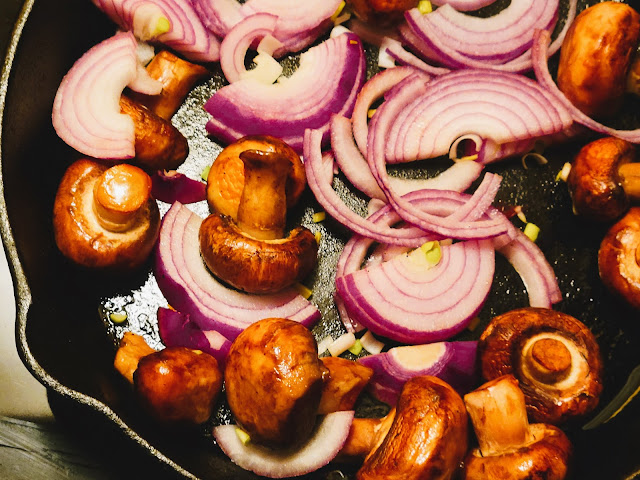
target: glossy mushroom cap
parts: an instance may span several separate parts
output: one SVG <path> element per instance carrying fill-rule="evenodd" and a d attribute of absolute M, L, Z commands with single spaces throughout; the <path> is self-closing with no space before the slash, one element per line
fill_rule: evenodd
<path fill-rule="evenodd" d="M 614 293 L 636 309 L 640 309 L 640 207 L 632 207 L 624 217 L 611 227 L 601 244 L 598 257 L 599 271 L 603 283 Z"/>
<path fill-rule="evenodd" d="M 60 183 L 54 204 L 53 222 L 56 244 L 63 254 L 78 264 L 89 267 L 123 270 L 136 268 L 147 259 L 159 234 L 160 216 L 156 201 L 150 196 L 151 182 L 147 174 L 137 167 L 125 164 L 109 167 L 93 160 L 83 159 L 75 162 L 68 168 Z"/>
<path fill-rule="evenodd" d="M 419 0 L 346 0 L 358 18 L 365 22 L 384 27 L 391 26 L 402 21 L 404 12 L 418 5 Z"/>
<path fill-rule="evenodd" d="M 483 378 L 490 380 L 510 374 L 516 377 L 524 394 L 529 415 L 536 422 L 559 424 L 576 417 L 581 417 L 589 413 L 597 406 L 602 388 L 602 362 L 597 341 L 589 329 L 577 319 L 566 314 L 548 309 L 528 307 L 511 311 L 492 319 L 480 339 L 478 347 Z"/>

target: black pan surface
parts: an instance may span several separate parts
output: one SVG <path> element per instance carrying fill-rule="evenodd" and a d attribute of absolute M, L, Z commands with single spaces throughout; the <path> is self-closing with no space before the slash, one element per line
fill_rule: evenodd
<path fill-rule="evenodd" d="M 2 187 L 0 216 L 2 235 L 16 289 L 18 348 L 27 367 L 50 390 L 52 398 L 68 406 L 59 415 L 63 419 L 91 418 L 91 428 L 107 430 L 116 443 L 129 446 L 137 458 L 155 461 L 163 473 L 173 476 L 204 479 L 256 478 L 233 465 L 221 452 L 208 433 L 212 423 L 227 421 L 229 415 L 223 401 L 211 423 L 196 431 L 169 431 L 147 421 L 135 405 L 129 388 L 111 367 L 117 342 L 126 329 L 144 334 L 152 344 L 159 345 L 155 319 L 156 307 L 167 304 L 158 291 L 149 265 L 132 277 L 107 276 L 79 269 L 64 259 L 55 246 L 50 219 L 57 184 L 67 166 L 80 155 L 58 139 L 51 125 L 51 105 L 60 81 L 76 59 L 92 46 L 115 32 L 115 26 L 87 0 L 28 0 L 17 26 L 0 83 Z M 611 297 L 602 286 L 597 275 L 597 249 L 607 227 L 586 223 L 573 215 L 566 186 L 554 180 L 563 163 L 572 159 L 581 144 L 573 143 L 549 149 L 547 165 L 509 160 L 489 168 L 505 177 L 497 201 L 503 205 L 524 205 L 528 219 L 542 228 L 538 243 L 555 269 L 565 299 L 555 308 L 580 318 L 597 335 L 607 370 L 601 407 L 613 399 L 640 360 L 638 314 Z M 606 424 L 585 432 L 579 424 L 568 428 L 575 447 L 571 479 L 632 479 L 640 469 L 640 409 L 636 400 Z M 331 219 L 314 226 L 310 215 L 319 208 L 308 191 L 293 219 L 324 231 L 320 265 L 312 280 L 314 300 L 323 313 L 323 320 L 314 330 L 318 337 L 342 330 L 332 302 L 334 265 L 348 233 Z M 207 115 L 201 109 L 202 102 L 222 83 L 214 65 L 214 77 L 198 86 L 173 121 L 189 139 L 192 154 L 180 170 L 197 177 L 204 166 L 210 164 L 221 147 L 203 133 Z M 491 296 L 480 315 L 481 325 L 460 335 L 460 339 L 477 338 L 490 317 L 528 303 L 523 284 L 507 264 L 499 258 Z M 353 478 L 354 469 L 331 466 L 308 476 L 313 479 Z M 433 175 L 446 165 L 437 161 L 404 169 L 400 173 L 410 175 Z M 364 200 L 351 192 L 347 184 L 338 179 L 336 185 L 342 196 L 355 208 L 363 210 Z M 638 101 L 630 99 L 619 124 L 637 125 Z M 115 326 L 107 319 L 110 311 L 126 309 L 130 320 L 123 326 Z M 383 409 L 365 399 L 359 407 L 359 414 L 380 414 Z M 285 61 L 290 68 L 296 67 L 294 58 Z M 203 215 L 207 205 L 195 206 Z M 580 1 L 580 9 L 593 2 Z M 101 442 L 92 433 L 91 442 Z M 370 59 L 370 74 L 375 63 Z"/>

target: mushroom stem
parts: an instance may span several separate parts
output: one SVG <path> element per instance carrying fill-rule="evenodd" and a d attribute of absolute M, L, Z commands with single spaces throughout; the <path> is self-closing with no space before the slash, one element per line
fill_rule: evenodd
<path fill-rule="evenodd" d="M 372 452 L 376 449 L 388 433 L 395 416 L 395 407 L 385 417 L 377 418 L 354 418 L 347 440 L 338 455 L 338 460 L 347 462 L 354 461 L 361 462 Z"/>
<path fill-rule="evenodd" d="M 529 350 L 525 354 L 524 360 L 527 364 L 533 377 L 539 381 L 546 383 L 552 383 L 557 382 L 566 377 L 570 370 L 572 365 L 571 353 L 564 343 L 554 338 L 541 338 L 535 342 Z"/>
<path fill-rule="evenodd" d="M 483 456 L 494 455 L 524 445 L 530 441 L 530 431 L 523 392 L 519 388 L 517 380 L 511 375 L 506 375 L 487 383 L 478 389 L 466 395 L 464 401 L 478 439 L 480 450 Z"/>
<path fill-rule="evenodd" d="M 628 198 L 635 201 L 640 200 L 640 161 L 635 163 L 625 163 L 619 167 L 618 172 L 622 186 Z"/>
<path fill-rule="evenodd" d="M 113 232 L 122 232 L 128 230 L 135 222 L 138 214 L 146 205 L 150 197 L 151 187 L 151 179 L 144 171 L 137 167 L 127 164 L 120 164 L 107 169 L 100 177 L 94 187 L 94 210 L 99 223 L 104 228 Z"/>
<path fill-rule="evenodd" d="M 291 168 L 291 163 L 289 159 L 277 153 L 254 150 L 246 150 L 239 155 L 244 163 L 244 185 L 238 210 L 238 227 L 247 234 L 261 240 L 271 240 L 283 237 L 286 218 L 286 194 L 285 189 L 287 177 Z"/>

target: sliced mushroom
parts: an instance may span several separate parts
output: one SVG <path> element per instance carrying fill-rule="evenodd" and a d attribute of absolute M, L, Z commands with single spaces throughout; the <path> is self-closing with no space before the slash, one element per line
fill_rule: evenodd
<path fill-rule="evenodd" d="M 640 163 L 632 163 L 635 158 L 635 146 L 625 141 L 611 137 L 605 137 L 592 142 L 583 147 L 574 160 L 567 181 L 568 186 L 572 199 L 575 213 L 596 221 L 611 221 L 617 219 L 627 211 L 631 201 L 640 201 Z"/>
<path fill-rule="evenodd" d="M 378 448 L 386 436 L 393 422 L 396 410 L 393 407 L 386 416 L 378 418 L 354 418 L 350 430 L 349 435 L 338 455 L 335 460 L 336 462 L 347 463 L 362 463 L 366 457 L 370 455 L 374 450 Z"/>
<path fill-rule="evenodd" d="M 129 383 L 133 384 L 133 375 L 138 366 L 140 359 L 156 351 L 151 347 L 147 343 L 143 337 L 132 332 L 125 332 L 120 342 L 114 361 L 114 367 Z"/>
<path fill-rule="evenodd" d="M 562 44 L 557 82 L 559 87 L 572 103 L 589 116 L 606 117 L 614 115 L 621 106 L 628 83 L 628 75 L 632 68 L 632 61 L 636 52 L 640 35 L 640 16 L 633 8 L 626 4 L 612 1 L 606 1 L 592 6 L 582 11 L 576 18 L 570 27 Z"/>
<path fill-rule="evenodd" d="M 598 256 L 599 271 L 602 281 L 609 289 L 636 309 L 640 309 L 640 207 L 632 207 L 624 217 L 611 227 L 601 244 Z"/>
<path fill-rule="evenodd" d="M 53 222 L 56 244 L 63 254 L 78 264 L 88 267 L 118 269 L 134 269 L 145 261 L 153 248 L 159 232 L 160 216 L 157 204 L 150 195 L 151 187 L 150 177 L 139 168 L 125 164 L 109 167 L 92 160 L 82 159 L 73 163 L 66 171 L 60 183 L 54 204 Z"/>
<path fill-rule="evenodd" d="M 360 394 L 373 375 L 373 369 L 356 362 L 343 358 L 342 357 L 321 357 L 322 362 L 329 372 L 325 380 L 321 400 L 318 409 L 318 414 L 325 414 L 338 411 L 352 410 Z"/>
<path fill-rule="evenodd" d="M 133 92 L 130 94 L 131 98 L 145 106 L 156 115 L 164 119 L 168 120 L 173 116 L 196 83 L 206 77 L 210 73 L 205 67 L 187 61 L 178 57 L 170 52 L 164 50 L 155 55 L 146 68 L 150 77 L 162 83 L 162 92 L 157 95 L 146 95 Z"/>
<path fill-rule="evenodd" d="M 550 480 L 561 480 L 566 477 L 571 450 L 571 445 L 566 435 L 557 427 L 543 424 L 528 424 L 524 393 L 518 388 L 518 382 L 511 374 L 490 381 L 463 398 L 475 431 L 479 447 L 472 450 L 466 457 L 463 478 L 467 480 L 525 480 L 539 478 Z"/>
<path fill-rule="evenodd" d="M 234 341 L 229 352 L 224 375 L 228 404 L 237 422 L 251 437 L 252 442 L 271 446 L 282 447 L 296 444 L 308 438 L 316 422 L 317 411 L 327 370 L 318 357 L 316 341 L 310 331 L 299 323 L 287 319 L 271 318 L 261 320 L 246 328 Z"/>
<path fill-rule="evenodd" d="M 478 347 L 483 377 L 489 381 L 511 373 L 516 377 L 525 396 L 528 413 L 534 421 L 555 424 L 559 424 L 576 417 L 584 416 L 597 406 L 602 388 L 602 362 L 597 341 L 589 329 L 575 318 L 563 313 L 547 309 L 530 307 L 511 311 L 496 317 L 491 321 L 481 336 Z"/>
<path fill-rule="evenodd" d="M 243 291 L 253 293 L 269 293 L 279 291 L 306 277 L 315 266 L 318 246 L 314 235 L 305 227 L 298 227 L 291 231 L 288 237 L 282 238 L 285 224 L 286 208 L 286 179 L 291 168 L 290 159 L 277 152 L 245 150 L 239 155 L 244 163 L 244 185 L 237 213 L 237 224 L 229 217 L 214 212 L 201 224 L 199 235 L 201 253 L 206 264 L 213 274 L 227 283 Z"/>
<path fill-rule="evenodd" d="M 458 471 L 460 463 L 467 449 L 467 417 L 463 401 L 453 388 L 436 377 L 422 376 L 413 378 L 406 382 L 398 401 L 392 423 L 388 432 L 376 448 L 368 455 L 356 476 L 357 480 L 376 479 L 401 479 L 405 480 L 422 479 L 439 480 L 453 478 Z"/>

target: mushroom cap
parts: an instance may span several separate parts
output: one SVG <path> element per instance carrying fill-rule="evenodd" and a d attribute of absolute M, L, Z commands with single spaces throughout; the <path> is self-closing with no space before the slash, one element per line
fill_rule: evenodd
<path fill-rule="evenodd" d="M 356 476 L 357 480 L 380 479 L 392 479 L 415 480 L 420 479 L 443 480 L 452 478 L 457 470 L 467 450 L 468 434 L 467 430 L 468 422 L 465 406 L 461 397 L 451 386 L 436 377 L 426 376 L 412 377 L 405 383 L 396 407 L 396 412 L 391 427 L 381 443 L 366 459 Z"/>
<path fill-rule="evenodd" d="M 606 117 L 615 114 L 621 106 L 627 83 L 627 74 L 638 45 L 640 34 L 640 16 L 631 6 L 621 3 L 608 1 L 596 4 L 582 11 L 576 18 L 568 30 L 562 45 L 557 80 L 558 86 L 573 104 L 589 116 Z"/>
<path fill-rule="evenodd" d="M 478 448 L 469 451 L 464 463 L 464 473 L 462 477 L 466 480 L 525 480 L 537 478 L 543 478 L 547 480 L 561 480 L 566 477 L 568 464 L 572 449 L 569 439 L 559 428 L 550 425 L 540 424 L 531 424 L 530 429 L 533 438 L 533 442 L 512 451 L 491 456 L 483 456 Z"/>
<path fill-rule="evenodd" d="M 229 352 L 224 373 L 227 397 L 230 409 L 239 425 L 250 435 L 252 442 L 276 446 L 292 445 L 307 438 L 314 427 L 324 379 L 327 371 L 318 357 L 316 342 L 311 332 L 298 322 L 280 318 L 262 319 L 246 328 L 234 341 Z"/>
<path fill-rule="evenodd" d="M 493 318 L 481 336 L 478 347 L 483 378 L 490 380 L 509 374 L 516 377 L 525 396 L 528 415 L 536 422 L 559 424 L 591 412 L 597 406 L 602 388 L 602 362 L 598 345 L 594 336 L 586 326 L 572 316 L 548 309 L 527 307 L 508 312 Z M 541 340 L 555 347 L 547 351 L 538 349 Z M 567 352 L 570 356 L 568 368 L 564 359 Z"/>
<path fill-rule="evenodd" d="M 266 135 L 255 135 L 243 137 L 222 150 L 210 168 L 207 180 L 207 198 L 210 209 L 214 212 L 229 216 L 236 221 L 244 182 L 244 164 L 240 157 L 241 153 L 248 150 L 253 150 L 280 154 L 291 161 L 292 167 L 286 183 L 286 201 L 288 209 L 296 204 L 306 186 L 306 176 L 303 164 L 299 156 L 288 144 L 277 138 Z"/>
<path fill-rule="evenodd" d="M 602 281 L 612 292 L 620 297 L 636 309 L 640 309 L 640 207 L 632 207 L 623 218 L 611 227 L 601 243 L 598 256 L 599 271 Z"/>
<path fill-rule="evenodd" d="M 201 253 L 206 264 L 213 274 L 227 283 L 241 290 L 251 293 L 272 293 L 283 289 L 301 280 L 311 272 L 316 264 L 318 246 L 314 235 L 305 227 L 298 227 L 292 230 L 287 238 L 272 240 L 258 240 L 241 231 L 230 217 L 214 213 L 208 216 L 201 225 L 199 235 Z"/>
<path fill-rule="evenodd" d="M 635 147 L 626 141 L 611 137 L 605 137 L 592 142 L 584 146 L 573 161 L 570 173 L 567 179 L 567 183 L 573 202 L 574 211 L 578 214 L 595 221 L 610 221 L 618 218 L 629 208 L 629 199 L 624 189 L 619 171 L 620 166 L 633 160 L 635 153 Z"/>
<path fill-rule="evenodd" d="M 125 231 L 116 231 L 106 228 L 99 218 L 95 205 L 95 187 L 109 167 L 94 160 L 82 159 L 70 165 L 60 182 L 54 203 L 53 222 L 56 245 L 63 254 L 75 262 L 86 267 L 125 270 L 136 268 L 146 260 L 152 249 L 159 234 L 160 216 L 156 201 L 151 197 L 140 203 L 140 207 L 129 222 Z"/>
<path fill-rule="evenodd" d="M 404 18 L 403 15 L 405 11 L 418 6 L 419 0 L 347 0 L 347 3 L 351 8 L 358 18 L 365 22 L 375 24 L 381 26 L 390 26 L 399 22 Z"/>

